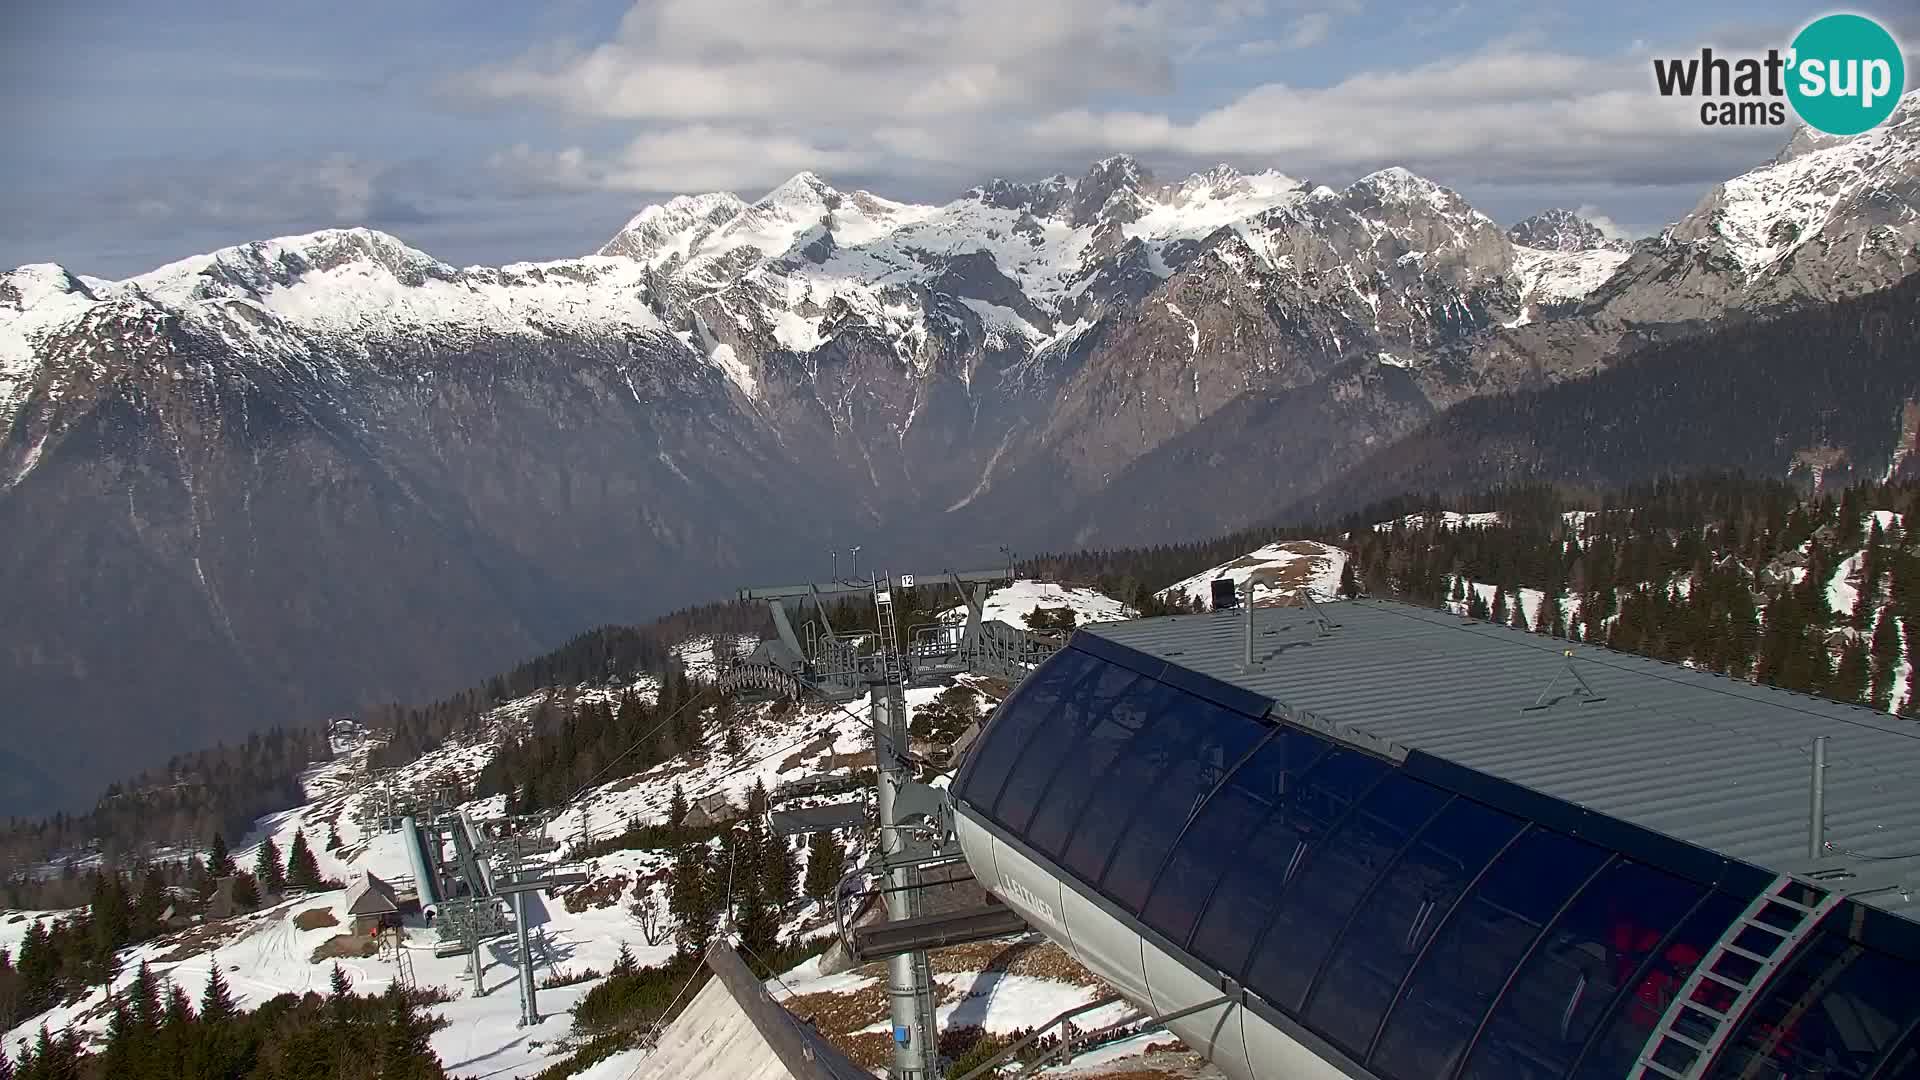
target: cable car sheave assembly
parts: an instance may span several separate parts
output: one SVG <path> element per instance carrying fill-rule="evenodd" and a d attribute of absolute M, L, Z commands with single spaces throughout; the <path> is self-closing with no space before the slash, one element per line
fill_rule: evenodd
<path fill-rule="evenodd" d="M 925 870 L 964 864 L 945 790 L 915 780 L 904 691 L 909 687 L 933 685 L 966 673 L 1018 681 L 1059 648 L 1060 642 L 982 616 L 989 586 L 1012 582 L 1011 568 L 1001 570 L 915 575 L 876 574 L 866 579 L 740 590 L 740 600 L 766 602 L 776 634 L 744 657 L 731 658 L 719 675 L 718 690 L 846 703 L 866 694 L 874 743 L 878 841 L 875 855 L 836 889 L 835 914 L 843 944 L 856 962 L 886 960 L 894 1042 L 893 1077 L 932 1080 L 939 1076 L 937 1030 L 928 949 L 1020 933 L 1027 924 L 1009 908 L 995 903 L 962 911 L 923 911 L 927 889 L 970 879 L 964 875 L 926 881 Z M 895 592 L 917 584 L 952 587 L 967 608 L 965 622 L 916 626 L 902 639 L 896 620 Z M 869 816 L 865 800 L 769 810 L 769 825 L 781 836 L 864 826 Z M 801 778 L 777 789 L 769 804 L 788 804 L 798 799 L 845 793 L 866 785 L 849 777 L 826 775 Z M 874 604 L 876 632 L 844 635 L 831 624 L 828 602 L 864 595 Z M 847 908 L 878 892 L 888 919 L 858 928 Z M 797 634 L 789 610 L 812 604 L 816 616 Z M 857 881 L 870 876 L 882 883 L 876 891 L 861 890 Z"/>

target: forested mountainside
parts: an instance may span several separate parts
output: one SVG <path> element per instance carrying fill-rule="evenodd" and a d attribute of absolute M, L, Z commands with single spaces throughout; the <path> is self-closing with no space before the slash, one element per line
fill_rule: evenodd
<path fill-rule="evenodd" d="M 1295 516 L 1315 516 L 1405 491 L 1471 491 L 1502 484 L 1555 483 L 1608 489 L 1658 475 L 1684 475 L 1713 467 L 1739 469 L 1756 476 L 1788 476 L 1832 488 L 1920 473 L 1920 275 L 1878 293 L 1648 349 L 1589 379 L 1467 401 L 1354 466 L 1317 498 L 1294 509 Z"/>
<path fill-rule="evenodd" d="M 302 773 L 329 755 L 329 739 L 320 726 L 280 727 L 247 737 L 242 743 L 179 755 L 165 765 L 111 785 L 88 811 L 40 818 L 15 818 L 0 831 L 0 878 L 11 878 L 57 853 L 91 852 L 118 864 L 137 862 L 143 846 L 190 847 L 218 833 L 241 836 L 258 816 L 300 802 Z M 559 648 L 523 662 L 481 684 L 424 705 L 383 705 L 358 717 L 361 723 L 387 733 L 376 764 L 408 762 L 453 734 L 470 731 L 480 715 L 500 703 L 544 689 L 616 678 L 630 681 L 643 674 L 666 676 L 678 663 L 673 648 L 700 634 L 758 633 L 767 620 L 764 610 L 732 602 L 683 609 L 641 626 L 606 626 L 579 634 Z"/>
<path fill-rule="evenodd" d="M 1602 491 L 1546 485 L 1493 489 L 1462 497 L 1402 496 L 1321 525 L 1272 525 L 1199 542 L 1028 556 L 1014 567 L 1017 575 L 1090 587 L 1149 615 L 1181 610 L 1181 601 L 1156 596 L 1170 585 L 1274 541 L 1311 538 L 1350 551 L 1358 588 L 1427 605 L 1451 604 L 1484 617 L 1525 618 L 1531 628 L 1880 708 L 1913 710 L 1911 686 L 1897 677 L 1919 641 L 1920 575 L 1920 489 L 1908 482 L 1861 486 L 1811 499 L 1785 481 L 1713 475 Z M 530 749 L 500 757 L 485 787 L 489 794 L 527 785 L 550 801 L 605 768 L 624 736 L 652 728 L 695 693 L 684 662 L 688 640 L 753 640 L 772 633 L 762 606 L 727 602 L 690 609 L 642 627 L 601 627 L 464 692 L 424 706 L 387 706 L 364 717 L 386 738 L 373 764 L 402 765 L 454 738 L 488 739 L 491 712 L 507 701 L 532 701 L 515 727 Z M 325 755 L 325 741 L 313 731 L 288 730 L 176 761 L 169 770 L 116 786 L 90 814 L 11 824 L 3 839 L 11 869 L 90 845 L 130 866 L 141 844 L 174 844 L 223 829 L 237 834 L 253 816 L 287 805 L 305 763 Z M 919 589 L 901 595 L 901 628 L 931 621 L 957 601 L 938 589 Z M 672 755 L 692 735 L 670 730 L 601 779 L 630 775 Z M 871 607 L 848 601 L 830 613 L 842 630 L 871 630 Z M 642 678 L 653 688 L 645 701 L 623 692 Z"/>
<path fill-rule="evenodd" d="M 1920 275 L 1885 290 L 1839 303 L 1800 309 L 1649 347 L 1589 377 L 1474 397 L 1430 418 L 1399 439 L 1384 441 L 1353 465 L 1340 468 L 1332 456 L 1307 466 L 1324 474 L 1312 498 L 1294 501 L 1297 479 L 1278 475 L 1270 458 L 1240 443 L 1295 445 L 1324 438 L 1354 409 L 1371 409 L 1378 398 L 1357 389 L 1390 374 L 1352 367 L 1353 392 L 1329 396 L 1319 389 L 1244 396 L 1225 409 L 1235 420 L 1176 437 L 1117 476 L 1102 514 L 1112 517 L 1125 505 L 1131 516 L 1125 529 L 1083 527 L 1080 532 L 1125 541 L 1147 536 L 1191 537 L 1200 521 L 1247 525 L 1270 519 L 1278 506 L 1291 521 L 1327 520 L 1408 491 L 1460 496 L 1498 486 L 1558 484 L 1603 490 L 1711 469 L 1793 478 L 1805 488 L 1831 490 L 1920 471 Z M 1163 493 L 1151 501 L 1132 498 L 1136 489 Z"/>
<path fill-rule="evenodd" d="M 86 852 L 125 862 L 139 845 L 192 845 L 222 831 L 238 836 L 259 816 L 289 806 L 305 797 L 300 778 L 314 763 L 330 756 L 327 736 L 317 727 L 277 727 L 250 735 L 236 745 L 224 745 L 174 756 L 166 765 L 109 785 L 90 810 L 77 814 L 58 813 L 43 819 L 14 818 L 0 829 L 0 878 L 13 879 L 56 852 Z"/>
<path fill-rule="evenodd" d="M 1660 485 L 1643 498 L 1544 515 L 1539 501 L 1506 509 L 1496 500 L 1477 516 L 1422 513 L 1345 533 L 1363 588 L 1551 634 L 1913 717 L 1920 717 L 1920 695 L 1910 673 L 1920 668 L 1920 493 L 1913 485 L 1861 487 L 1806 502 L 1789 497 L 1783 489 L 1723 481 L 1686 481 Z"/>

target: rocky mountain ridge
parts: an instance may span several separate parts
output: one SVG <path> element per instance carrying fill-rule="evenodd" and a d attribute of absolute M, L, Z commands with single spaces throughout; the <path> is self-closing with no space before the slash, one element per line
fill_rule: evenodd
<path fill-rule="evenodd" d="M 0 274 L 0 528 L 15 539 L 0 566 L 0 661 L 21 717 L 83 717 L 74 741 L 22 748 L 0 767 L 0 806 L 42 806 L 74 776 L 129 773 L 175 746 L 382 698 L 424 698 L 583 627 L 723 595 L 741 576 L 820 572 L 828 549 L 859 543 L 923 560 L 996 561 L 998 551 L 1200 535 L 1306 495 L 1458 401 L 1589 376 L 1638 346 L 1760 312 L 1865 292 L 1919 269 L 1920 95 L 1908 95 L 1894 124 L 1852 140 L 1812 146 L 1716 189 L 1694 214 L 1627 252 L 1585 242 L 1566 218 L 1513 235 L 1448 189 L 1397 167 L 1339 188 L 1220 167 L 1167 183 L 1124 155 L 1071 177 L 989 182 L 940 207 L 898 202 L 802 173 L 752 203 L 728 194 L 684 196 L 642 211 L 596 254 L 552 262 L 456 268 L 371 229 L 340 229 L 223 249 L 115 283 L 40 264 Z M 1260 461 L 1260 484 L 1192 503 L 1228 462 Z M 168 721 L 131 725 L 157 707 Z"/>

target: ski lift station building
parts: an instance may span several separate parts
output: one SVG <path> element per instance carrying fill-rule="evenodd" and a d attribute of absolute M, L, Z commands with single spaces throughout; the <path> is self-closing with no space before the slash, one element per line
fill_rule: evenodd
<path fill-rule="evenodd" d="M 1168 1027 L 1236 1080 L 1638 1078 L 1914 1080 L 1920 1060 L 1920 726 L 1872 711 L 1398 603 L 1363 599 L 1348 603 L 1145 619 L 1085 627 L 1020 685 L 988 723 L 950 786 L 960 845 L 980 882 L 1136 1003 L 1170 1020 Z"/>

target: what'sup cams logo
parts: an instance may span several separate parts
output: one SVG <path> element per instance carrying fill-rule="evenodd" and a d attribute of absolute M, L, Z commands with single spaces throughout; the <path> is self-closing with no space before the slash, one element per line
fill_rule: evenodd
<path fill-rule="evenodd" d="M 1769 49 L 1764 56 L 1724 56 L 1704 47 L 1699 56 L 1653 60 L 1655 82 L 1661 96 L 1700 98 L 1699 119 L 1706 126 L 1778 126 L 1787 123 L 1788 107 L 1808 126 L 1831 135 L 1850 136 L 1872 129 L 1889 118 L 1904 91 L 1906 78 L 1902 49 L 1889 32 L 1874 20 L 1857 14 L 1829 14 L 1811 22 L 1798 33 L 1787 50 Z"/>

